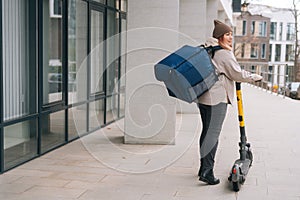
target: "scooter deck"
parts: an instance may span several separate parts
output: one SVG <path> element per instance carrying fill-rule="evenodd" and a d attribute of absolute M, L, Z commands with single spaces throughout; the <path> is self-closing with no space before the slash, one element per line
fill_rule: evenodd
<path fill-rule="evenodd" d="M 237 164 L 239 166 L 240 172 L 241 175 L 245 176 L 247 175 L 249 170 L 251 166 L 251 162 L 253 162 L 249 159 L 247 159 L 243 160 L 239 159 L 235 161 L 235 165 Z"/>

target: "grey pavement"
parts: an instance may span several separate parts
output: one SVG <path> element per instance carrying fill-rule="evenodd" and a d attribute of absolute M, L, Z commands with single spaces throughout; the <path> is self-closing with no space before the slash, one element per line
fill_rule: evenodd
<path fill-rule="evenodd" d="M 221 180 L 220 185 L 210 186 L 198 181 L 197 175 L 199 164 L 198 139 L 201 126 L 199 114 L 177 114 L 176 135 L 176 145 L 127 145 L 123 143 L 123 120 L 111 124 L 98 131 L 84 137 L 5 173 L 0 176 L 0 199 L 11 200 L 20 199 L 29 200 L 33 199 L 54 200 L 114 200 L 155 200 L 159 199 L 188 200 L 200 199 L 219 200 L 284 200 L 300 200 L 300 101 L 285 98 L 243 83 L 243 99 L 245 118 L 246 132 L 254 154 L 254 160 L 245 183 L 237 194 L 232 191 L 227 180 L 232 165 L 239 155 L 238 151 L 239 131 L 236 109 L 236 105 L 229 107 L 227 116 L 221 136 L 216 160 L 215 173 Z"/>

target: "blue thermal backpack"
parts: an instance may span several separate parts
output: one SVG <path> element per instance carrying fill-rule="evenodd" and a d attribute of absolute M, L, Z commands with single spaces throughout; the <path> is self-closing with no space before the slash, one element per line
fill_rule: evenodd
<path fill-rule="evenodd" d="M 169 95 L 189 103 L 193 102 L 199 97 L 213 86 L 218 79 L 215 67 L 210 59 L 214 56 L 215 51 L 223 48 L 219 46 L 209 47 L 204 47 L 203 45 L 195 47 L 187 45 L 185 45 L 169 55 L 160 61 L 154 66 L 155 76 L 157 80 L 164 82 L 167 89 Z"/>

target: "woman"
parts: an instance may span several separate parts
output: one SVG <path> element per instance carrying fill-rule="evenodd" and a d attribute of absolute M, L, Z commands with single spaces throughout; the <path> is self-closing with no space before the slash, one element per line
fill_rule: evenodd
<path fill-rule="evenodd" d="M 214 52 L 213 62 L 217 70 L 219 77 L 219 81 L 215 83 L 213 87 L 198 99 L 198 105 L 200 112 L 203 127 L 199 143 L 200 145 L 200 158 L 199 180 L 207 183 L 213 185 L 220 183 L 220 180 L 215 177 L 213 172 L 215 155 L 217 150 L 218 142 L 219 137 L 226 114 L 227 110 L 227 104 L 231 104 L 234 100 L 235 86 L 235 81 L 240 82 L 252 82 L 261 80 L 262 76 L 242 70 L 237 61 L 232 51 L 232 29 L 227 25 L 217 20 L 214 20 L 213 38 L 209 38 L 205 46 L 220 46 L 223 48 Z"/>

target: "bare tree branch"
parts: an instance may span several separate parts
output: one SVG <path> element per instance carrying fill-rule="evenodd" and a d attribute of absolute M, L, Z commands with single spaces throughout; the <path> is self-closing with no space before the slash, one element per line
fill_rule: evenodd
<path fill-rule="evenodd" d="M 300 81 L 300 67 L 298 63 L 299 58 L 300 54 L 300 51 L 298 39 L 298 35 L 299 31 L 298 26 L 298 17 L 300 13 L 299 13 L 297 9 L 297 5 L 299 2 L 299 0 L 293 0 L 293 8 L 289 11 L 291 11 L 294 17 L 295 25 L 295 53 L 293 74 L 292 80 L 297 82 Z"/>

